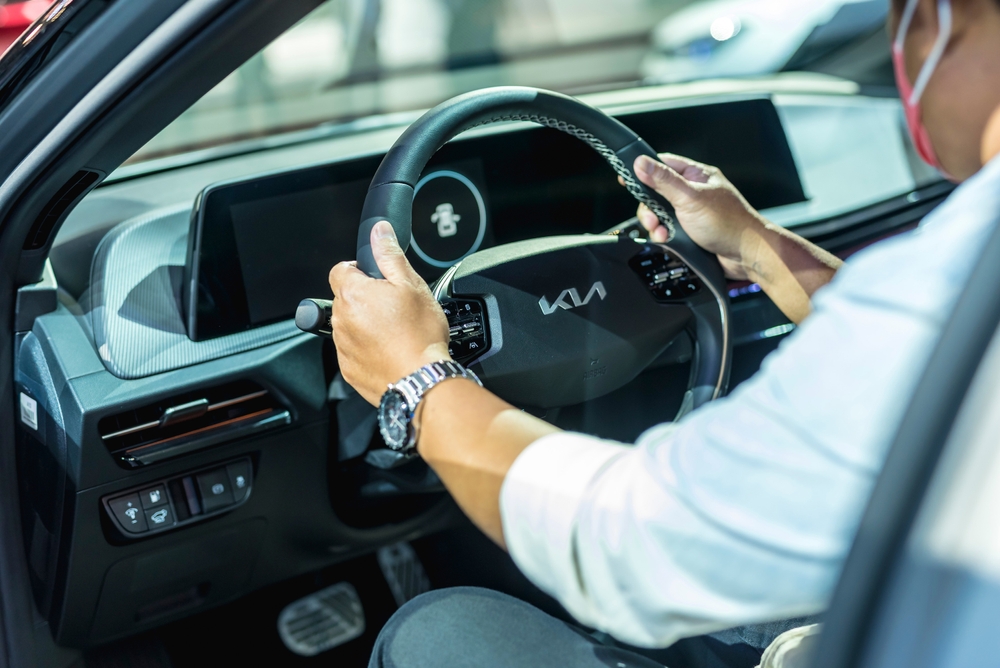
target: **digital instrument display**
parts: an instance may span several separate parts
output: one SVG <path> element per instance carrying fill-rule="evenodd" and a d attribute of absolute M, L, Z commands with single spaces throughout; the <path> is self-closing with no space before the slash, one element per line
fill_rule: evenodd
<path fill-rule="evenodd" d="M 328 271 L 335 263 L 354 258 L 359 220 L 367 189 L 382 157 L 378 155 L 210 186 L 199 196 L 192 221 L 184 296 L 189 334 L 194 340 L 205 340 L 291 318 L 301 298 L 329 298 Z M 430 282 L 468 254 L 494 245 L 559 234 L 600 233 L 635 215 L 636 201 L 620 186 L 606 161 L 582 141 L 548 127 L 449 142 L 434 156 L 415 188 L 411 243 L 407 256 L 419 274 Z M 623 114 L 618 118 L 659 151 L 669 151 L 720 167 L 753 206 L 762 209 L 805 201 L 805 195 L 779 115 L 770 100 L 764 97 L 713 104 Z"/>
<path fill-rule="evenodd" d="M 381 158 L 367 159 L 350 163 L 320 167 L 209 188 L 200 197 L 193 224 L 189 253 L 186 309 L 190 338 L 201 341 L 291 318 L 299 301 L 307 297 L 329 297 L 328 273 L 333 264 L 354 258 L 358 226 L 367 189 Z M 467 160 L 428 171 L 415 188 L 411 261 L 424 276 L 438 274 L 493 239 L 487 234 L 487 206 L 482 184 L 482 168 L 477 160 Z"/>
<path fill-rule="evenodd" d="M 356 222 L 361 212 L 345 211 L 344 202 L 356 202 L 363 198 L 369 183 L 363 180 L 341 185 L 333 185 L 236 204 L 230 207 L 234 237 L 247 299 L 250 324 L 256 326 L 288 317 L 290 306 L 310 294 L 326 295 L 329 291 L 325 272 L 336 263 L 350 258 L 349 250 L 354 244 L 357 235 Z"/>
<path fill-rule="evenodd" d="M 189 334 L 193 340 L 203 340 L 247 330 L 291 317 L 298 302 L 305 297 L 330 295 L 327 274 L 335 263 L 353 258 L 363 200 L 378 159 L 373 159 L 357 174 L 332 173 L 327 169 L 311 169 L 265 177 L 245 182 L 211 187 L 200 195 L 190 233 L 185 300 Z"/>

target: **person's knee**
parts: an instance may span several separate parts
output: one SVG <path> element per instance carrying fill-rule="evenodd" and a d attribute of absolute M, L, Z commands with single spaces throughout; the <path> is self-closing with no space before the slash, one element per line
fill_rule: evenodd
<path fill-rule="evenodd" d="M 520 600 L 488 589 L 462 587 L 432 591 L 415 598 L 400 608 L 385 625 L 376 642 L 369 668 L 418 668 L 447 665 L 477 665 L 477 654 L 495 652 L 502 654 L 512 651 L 507 645 L 512 639 L 542 632 L 549 626 L 548 633 L 559 631 L 566 632 L 565 625 Z"/>
<path fill-rule="evenodd" d="M 393 657 L 406 657 L 408 667 L 439 665 L 449 651 L 458 650 L 451 637 L 458 630 L 456 626 L 464 618 L 467 623 L 476 624 L 472 619 L 484 600 L 521 602 L 491 590 L 469 587 L 457 587 L 430 591 L 415 598 L 403 605 L 388 621 L 381 631 L 376 642 L 369 668 L 387 668 L 400 665 Z"/>

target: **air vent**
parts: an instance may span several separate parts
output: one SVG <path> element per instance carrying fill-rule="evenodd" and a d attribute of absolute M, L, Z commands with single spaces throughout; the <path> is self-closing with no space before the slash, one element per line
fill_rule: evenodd
<path fill-rule="evenodd" d="M 119 464 L 127 468 L 135 468 L 205 448 L 226 441 L 289 424 L 292 416 L 265 388 L 251 381 L 238 381 L 224 385 L 166 398 L 160 402 L 102 418 L 97 425 L 102 439 Z"/>

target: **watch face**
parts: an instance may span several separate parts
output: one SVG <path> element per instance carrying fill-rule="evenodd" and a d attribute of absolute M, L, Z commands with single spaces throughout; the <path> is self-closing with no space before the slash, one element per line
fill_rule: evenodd
<path fill-rule="evenodd" d="M 411 412 L 404 396 L 397 391 L 392 390 L 385 393 L 380 404 L 378 417 L 380 431 L 387 446 L 394 450 L 401 450 L 409 446 L 410 436 L 410 427 Z"/>

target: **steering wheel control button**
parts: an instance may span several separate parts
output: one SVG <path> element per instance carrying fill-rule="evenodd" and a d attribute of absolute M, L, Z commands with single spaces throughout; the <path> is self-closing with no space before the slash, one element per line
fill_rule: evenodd
<path fill-rule="evenodd" d="M 647 247 L 630 261 L 630 266 L 648 287 L 650 292 L 657 301 L 663 303 L 673 303 L 682 301 L 687 297 L 697 294 L 702 288 L 701 282 L 685 263 L 668 251 L 660 247 Z"/>
<path fill-rule="evenodd" d="M 696 279 L 689 279 L 680 283 L 680 289 L 683 296 L 691 296 L 697 294 L 701 288 L 700 282 Z"/>
<path fill-rule="evenodd" d="M 199 474 L 196 478 L 204 512 L 209 513 L 233 504 L 234 500 L 229 477 L 226 469 L 217 469 L 206 473 Z"/>
<path fill-rule="evenodd" d="M 161 484 L 141 491 L 139 495 L 143 509 L 156 508 L 163 505 L 168 505 L 168 500 L 165 485 Z"/>
<path fill-rule="evenodd" d="M 411 243 L 415 254 L 424 262 L 436 268 L 448 268 L 479 249 L 485 238 L 487 226 L 487 216 L 484 198 L 475 183 L 465 175 L 453 170 L 438 170 L 423 176 L 415 185 L 413 198 Z"/>
<path fill-rule="evenodd" d="M 140 499 L 138 494 L 130 494 L 130 495 L 114 499 L 109 502 L 109 506 L 114 516 L 125 530 L 130 533 L 145 533 L 148 529 L 146 518 L 141 507 Z"/>
<path fill-rule="evenodd" d="M 154 530 L 174 524 L 174 517 L 169 506 L 165 506 L 158 508 L 144 511 L 146 522 L 150 529 Z"/>
<path fill-rule="evenodd" d="M 249 459 L 227 465 L 227 472 L 230 480 L 234 503 L 242 501 L 247 495 L 249 491 L 251 483 L 251 468 Z"/>
<path fill-rule="evenodd" d="M 454 299 L 441 302 L 442 308 L 448 320 L 450 340 L 449 345 L 449 353 L 453 359 L 461 364 L 466 365 L 482 355 L 488 348 L 486 325 L 482 304 L 476 300 L 466 300 Z"/>

